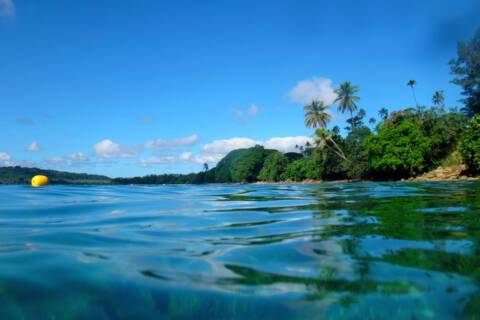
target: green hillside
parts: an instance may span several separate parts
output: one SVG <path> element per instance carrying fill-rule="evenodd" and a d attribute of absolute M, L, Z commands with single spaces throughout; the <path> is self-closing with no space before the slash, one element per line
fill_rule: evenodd
<path fill-rule="evenodd" d="M 0 167 L 0 184 L 29 184 L 33 176 L 38 175 L 46 175 L 52 184 L 107 184 L 111 182 L 110 178 L 105 176 L 81 173 L 74 173 L 52 170 L 47 170 L 35 168 L 28 168 L 17 166 L 13 167 Z"/>
<path fill-rule="evenodd" d="M 212 171 L 209 175 L 207 172 L 207 179 L 213 175 L 215 177 L 214 182 L 255 182 L 259 173 L 263 166 L 264 161 L 269 155 L 278 151 L 266 149 L 260 146 L 254 146 L 256 147 L 245 149 L 239 149 L 232 151 L 225 156 Z"/>

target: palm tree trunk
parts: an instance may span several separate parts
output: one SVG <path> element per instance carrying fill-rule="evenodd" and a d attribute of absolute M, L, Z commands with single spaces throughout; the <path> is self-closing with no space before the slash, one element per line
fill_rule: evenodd
<path fill-rule="evenodd" d="M 412 86 L 412 92 L 417 109 L 419 107 L 416 96 L 414 88 Z"/>
<path fill-rule="evenodd" d="M 329 139 L 329 140 L 333 145 L 335 147 L 331 149 L 334 151 L 335 155 L 336 154 L 342 159 L 345 161 L 349 161 L 346 157 L 342 150 L 340 148 L 333 139 Z"/>
<path fill-rule="evenodd" d="M 350 110 L 351 116 L 351 131 L 353 131 L 355 127 L 354 125 L 353 112 L 354 111 Z"/>

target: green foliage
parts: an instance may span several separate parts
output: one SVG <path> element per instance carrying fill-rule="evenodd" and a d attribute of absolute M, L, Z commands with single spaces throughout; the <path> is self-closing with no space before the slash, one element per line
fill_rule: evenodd
<path fill-rule="evenodd" d="M 457 77 L 451 81 L 463 88 L 462 95 L 466 96 L 463 100 L 465 107 L 464 111 L 470 116 L 472 116 L 480 112 L 480 28 L 471 40 L 467 42 L 458 44 L 457 50 L 458 58 L 450 61 L 451 71 Z"/>
<path fill-rule="evenodd" d="M 259 180 L 268 181 L 280 181 L 288 163 L 288 158 L 280 152 L 274 152 L 267 156 L 258 177 Z"/>
<path fill-rule="evenodd" d="M 306 177 L 303 159 L 299 159 L 294 161 L 287 166 L 285 171 L 282 177 L 285 180 L 298 181 L 296 182 L 301 181 L 305 179 Z"/>
<path fill-rule="evenodd" d="M 215 169 L 215 182 L 255 182 L 260 171 L 267 156 L 277 151 L 271 150 L 267 150 L 260 146 L 256 146 L 248 149 L 239 149 L 231 152 L 220 161 Z"/>
<path fill-rule="evenodd" d="M 476 173 L 480 172 L 480 115 L 477 116 L 470 122 L 461 139 L 459 148 L 463 159 L 468 168 L 472 173 Z"/>
<path fill-rule="evenodd" d="M 365 142 L 372 133 L 368 127 L 362 126 L 358 126 L 354 131 L 350 132 L 345 140 L 344 145 L 345 154 L 350 161 L 344 161 L 343 165 L 345 169 L 346 175 L 349 179 L 359 179 L 367 177 L 369 173 L 370 169 L 370 164 L 367 150 L 364 146 Z"/>
<path fill-rule="evenodd" d="M 357 114 L 351 118 L 346 120 L 348 126 L 344 128 L 349 131 L 352 131 L 352 128 L 356 128 L 360 127 L 364 125 L 363 119 L 365 118 L 366 114 L 366 113 L 365 109 L 361 108 Z"/>
<path fill-rule="evenodd" d="M 397 125 L 383 126 L 379 128 L 378 134 L 368 137 L 365 143 L 365 147 L 370 155 L 371 165 L 377 176 L 386 179 L 399 178 L 411 176 L 424 172 L 428 168 L 430 159 L 428 158 L 432 143 L 431 139 L 423 134 L 418 124 L 410 121 L 405 121 Z"/>
<path fill-rule="evenodd" d="M 418 174 L 442 164 L 444 159 L 456 150 L 459 138 L 465 127 L 467 120 L 465 116 L 457 112 L 444 113 L 441 109 L 419 107 L 415 109 L 411 108 L 394 112 L 377 127 L 378 133 L 366 141 L 365 147 L 369 154 L 371 169 L 374 176 L 381 179 L 390 178 L 388 179 L 404 178 Z"/>
<path fill-rule="evenodd" d="M 304 106 L 305 120 L 305 126 L 314 128 L 318 127 L 322 127 L 322 128 L 326 127 L 328 123 L 331 119 L 331 115 L 327 111 L 329 106 L 325 105 L 323 101 L 314 100 L 308 105 Z"/>
<path fill-rule="evenodd" d="M 288 164 L 284 173 L 281 178 L 284 180 L 289 180 L 298 182 L 307 179 L 318 180 L 322 178 L 323 168 L 323 164 L 320 156 L 313 155 L 311 156 L 296 160 Z"/>
<path fill-rule="evenodd" d="M 198 174 L 190 173 L 192 174 L 171 174 L 151 175 L 147 175 L 142 177 L 122 178 L 118 178 L 112 179 L 112 184 L 176 184 L 199 183 L 204 183 L 205 172 L 202 172 Z"/>
<path fill-rule="evenodd" d="M 338 106 L 339 111 L 343 113 L 346 111 L 349 111 L 351 115 L 351 122 L 353 122 L 353 113 L 357 108 L 357 104 L 361 97 L 355 95 L 359 90 L 358 86 L 353 85 L 348 81 L 341 84 L 340 87 L 335 90 L 335 92 L 337 95 L 335 102 Z M 354 128 L 354 122 L 351 127 Z"/>
<path fill-rule="evenodd" d="M 305 170 L 305 178 L 308 179 L 318 180 L 322 178 L 322 177 L 324 166 L 322 159 L 319 155 L 315 154 L 311 156 L 303 159 L 302 158 Z"/>
<path fill-rule="evenodd" d="M 441 166 L 444 167 L 448 167 L 457 166 L 462 164 L 462 158 L 459 152 L 457 151 L 455 151 L 450 154 L 441 162 Z"/>

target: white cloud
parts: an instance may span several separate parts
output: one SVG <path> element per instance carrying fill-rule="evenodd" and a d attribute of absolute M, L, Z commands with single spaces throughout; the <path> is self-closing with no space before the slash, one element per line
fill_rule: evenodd
<path fill-rule="evenodd" d="M 299 81 L 295 87 L 291 89 L 288 95 L 293 102 L 300 103 L 304 105 L 308 104 L 315 100 L 323 101 L 325 104 L 330 105 L 333 103 L 337 96 L 332 85 L 332 80 L 326 78 L 316 77 L 312 77 L 314 78 Z"/>
<path fill-rule="evenodd" d="M 308 142 L 312 143 L 312 138 L 305 136 L 294 136 L 292 137 L 276 137 L 263 141 L 255 140 L 248 138 L 242 138 L 238 137 L 229 139 L 217 140 L 202 146 L 200 154 L 196 155 L 190 155 L 181 160 L 198 163 L 202 163 L 206 162 L 211 163 L 215 163 L 219 161 L 227 154 L 233 150 L 252 147 L 256 145 L 261 145 L 268 149 L 274 149 L 283 152 L 293 152 L 298 151 L 295 147 L 296 145 L 303 146 Z"/>
<path fill-rule="evenodd" d="M 254 104 L 253 104 L 248 108 L 247 113 L 248 114 L 254 116 L 256 116 L 259 112 L 259 108 Z"/>
<path fill-rule="evenodd" d="M 299 152 L 294 146 L 304 146 L 307 142 L 312 143 L 312 138 L 304 136 L 295 136 L 291 137 L 280 137 L 272 138 L 262 143 L 263 146 L 268 149 L 274 149 L 278 150 L 282 152 Z"/>
<path fill-rule="evenodd" d="M 145 148 L 151 148 L 149 149 L 158 148 L 174 148 L 182 146 L 189 146 L 193 145 L 198 141 L 199 137 L 197 134 L 194 134 L 189 136 L 178 138 L 172 140 L 168 140 L 160 139 L 148 141 L 144 143 Z"/>
<path fill-rule="evenodd" d="M 34 141 L 27 146 L 27 151 L 32 152 L 36 152 L 40 151 L 41 148 L 40 148 L 39 144 L 35 141 Z"/>
<path fill-rule="evenodd" d="M 0 161 L 9 161 L 11 160 L 11 156 L 8 153 L 4 152 L 0 152 Z"/>
<path fill-rule="evenodd" d="M 248 117 L 253 117 L 258 115 L 260 111 L 260 110 L 256 104 L 251 104 L 246 110 L 242 110 L 237 108 L 231 108 L 231 111 L 234 117 L 240 120 L 244 119 Z"/>
<path fill-rule="evenodd" d="M 14 164 L 12 160 L 12 159 L 11 155 L 5 152 L 0 152 L 0 165 L 3 166 L 13 166 Z"/>
<path fill-rule="evenodd" d="M 187 161 L 191 159 L 192 155 L 192 152 L 184 152 L 180 154 L 179 159 L 183 161 Z"/>
<path fill-rule="evenodd" d="M 252 139 L 246 138 L 240 138 L 237 137 L 233 138 L 220 140 L 216 140 L 211 143 L 203 145 L 202 148 L 202 153 L 212 155 L 219 154 L 224 155 L 229 152 L 236 149 L 244 148 L 248 148 L 260 143 Z"/>
<path fill-rule="evenodd" d="M 148 158 L 140 160 L 140 164 L 143 166 L 155 165 L 172 163 L 176 161 L 176 158 L 173 156 L 164 156 L 162 157 L 152 156 Z"/>
<path fill-rule="evenodd" d="M 118 157 L 122 158 L 135 156 L 139 152 L 138 148 L 133 147 L 129 147 L 118 144 L 108 139 L 104 139 L 93 146 L 94 152 L 98 157 L 107 158 L 114 158 Z"/>
<path fill-rule="evenodd" d="M 89 160 L 87 156 L 84 153 L 80 152 L 75 152 L 67 155 L 67 158 L 72 161 L 75 161 L 84 162 Z"/>
<path fill-rule="evenodd" d="M 45 159 L 45 161 L 51 164 L 57 165 L 62 163 L 66 160 L 62 157 L 50 157 Z"/>
<path fill-rule="evenodd" d="M 0 0 L 0 16 L 4 18 L 13 18 L 15 17 L 15 13 L 16 11 L 15 6 L 12 0 Z"/>

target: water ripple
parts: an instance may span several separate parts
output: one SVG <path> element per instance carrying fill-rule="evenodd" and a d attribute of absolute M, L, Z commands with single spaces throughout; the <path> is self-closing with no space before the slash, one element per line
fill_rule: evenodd
<path fill-rule="evenodd" d="M 0 186 L 0 318 L 198 318 L 260 318 L 264 319 L 295 318 L 405 318 L 427 319 L 475 318 L 480 312 L 480 182 L 430 183 L 328 183 L 316 185 L 219 185 L 197 186 L 52 186 L 36 189 L 25 186 Z"/>

